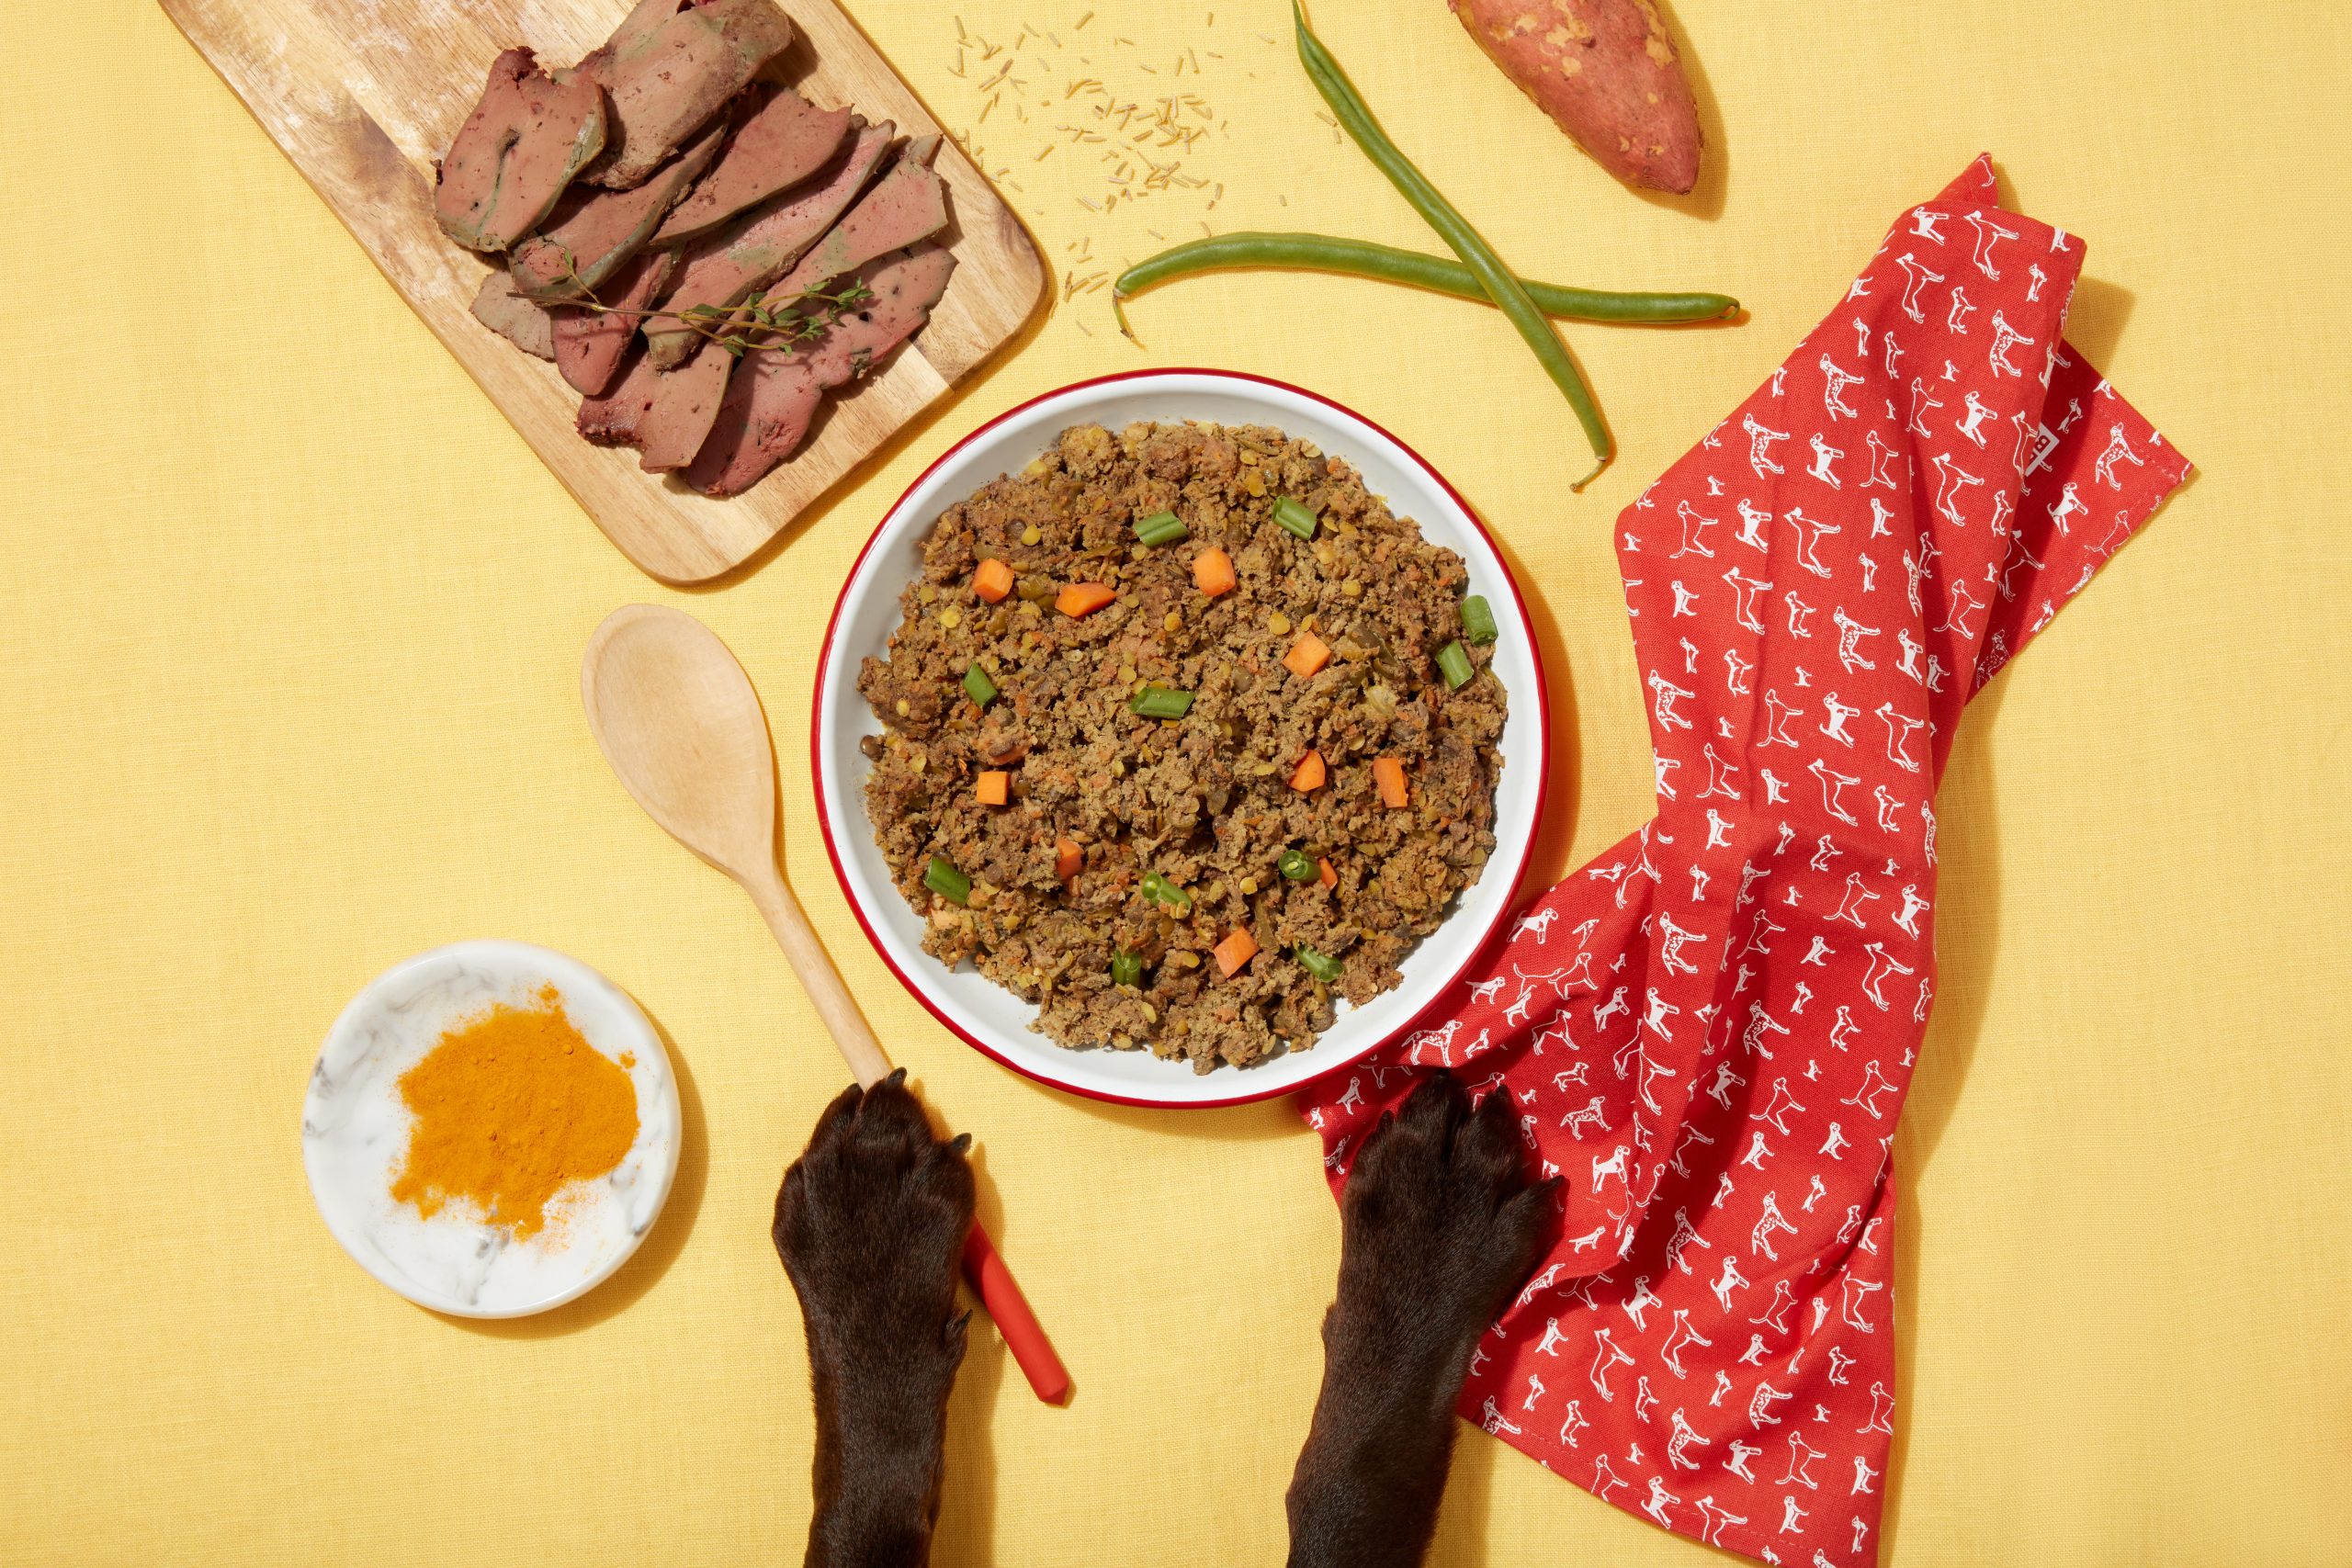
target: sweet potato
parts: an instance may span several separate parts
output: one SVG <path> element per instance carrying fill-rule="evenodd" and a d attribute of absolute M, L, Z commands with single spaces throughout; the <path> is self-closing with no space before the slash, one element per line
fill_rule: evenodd
<path fill-rule="evenodd" d="M 1694 186 L 1702 148 L 1693 96 L 1655 0 L 1447 0 L 1474 39 L 1500 69 L 1611 175 L 1627 184 L 1681 194 Z"/>

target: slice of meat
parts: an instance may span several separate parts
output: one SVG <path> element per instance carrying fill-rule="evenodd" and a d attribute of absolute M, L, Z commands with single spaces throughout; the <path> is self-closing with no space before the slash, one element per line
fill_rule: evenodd
<path fill-rule="evenodd" d="M 887 122 L 861 128 L 818 184 L 799 194 L 780 198 L 690 248 L 663 303 L 672 312 L 648 319 L 644 329 L 660 362 L 676 364 L 692 352 L 695 335 L 681 318 L 684 312 L 695 307 L 730 308 L 786 274 L 831 229 L 868 182 L 889 147 L 895 128 Z"/>
<path fill-rule="evenodd" d="M 602 46 L 582 59 L 572 70 L 589 72 L 602 81 L 605 68 L 615 57 L 635 54 L 646 41 L 685 4 L 685 0 L 639 0 Z"/>
<path fill-rule="evenodd" d="M 577 421 L 580 433 L 594 444 L 639 447 L 641 467 L 655 473 L 686 466 L 703 446 L 721 403 L 735 358 L 726 348 L 705 339 L 704 347 L 675 371 L 659 371 L 641 351 L 632 356 L 619 382 L 607 394 L 584 400 Z"/>
<path fill-rule="evenodd" d="M 859 268 L 876 258 L 930 238 L 947 225 L 948 210 L 944 184 L 928 165 L 938 149 L 939 138 L 930 135 L 911 141 L 890 169 L 826 235 L 797 263 L 792 271 L 769 290 L 774 307 L 788 305 L 795 298 Z"/>
<path fill-rule="evenodd" d="M 631 12 L 610 39 L 581 62 L 576 73 L 601 85 L 608 96 L 613 127 L 605 155 L 585 177 L 607 188 L 627 189 L 643 183 L 680 146 L 694 137 L 755 73 L 792 41 L 792 24 L 770 0 L 646 0 Z"/>
<path fill-rule="evenodd" d="M 785 309 L 805 293 L 849 275 L 868 263 L 933 236 L 946 226 L 949 216 L 944 185 L 928 164 L 937 152 L 938 137 L 918 138 L 860 200 L 764 297 L 772 309 Z M 650 351 L 658 364 L 672 349 L 653 321 L 648 321 Z M 752 330 L 749 319 L 738 318 L 740 330 Z"/>
<path fill-rule="evenodd" d="M 639 316 L 628 313 L 646 310 L 666 280 L 678 258 L 673 250 L 644 251 L 614 277 L 605 303 L 613 309 L 608 312 L 594 312 L 577 308 L 553 311 L 553 356 L 566 381 L 585 396 L 600 395 L 610 384 L 632 342 L 637 339 Z"/>
<path fill-rule="evenodd" d="M 926 243 L 863 267 L 858 276 L 876 297 L 865 309 L 835 323 L 822 339 L 794 353 L 758 351 L 745 355 L 730 383 L 706 441 L 684 477 L 691 487 L 712 496 L 731 496 L 747 491 L 794 452 L 804 439 L 824 392 L 862 376 L 922 328 L 947 286 L 956 264 L 952 252 Z"/>
<path fill-rule="evenodd" d="M 583 438 L 595 445 L 637 446 L 639 443 L 639 430 L 655 400 L 659 375 L 639 346 L 625 355 L 626 370 L 608 391 L 584 398 L 576 420 L 576 428 Z"/>
<path fill-rule="evenodd" d="M 509 265 L 522 292 L 543 303 L 555 303 L 594 292 L 647 243 L 660 220 L 713 160 L 724 140 L 724 128 L 713 127 L 642 185 L 628 190 L 605 190 L 585 185 L 576 186 L 559 202 L 548 224 L 513 251 Z"/>
<path fill-rule="evenodd" d="M 638 432 L 641 468 L 650 472 L 663 472 L 687 467 L 707 442 L 738 359 L 728 348 L 707 340 L 684 366 L 658 374 L 654 400 L 643 418 Z"/>
<path fill-rule="evenodd" d="M 606 127 L 603 96 L 594 83 L 575 79 L 559 83 L 539 70 L 529 48 L 504 51 L 492 64 L 481 97 L 457 134 L 436 169 L 435 216 L 445 232 L 458 243 L 481 252 L 504 251 L 544 220 L 571 179 L 604 147 Z"/>
<path fill-rule="evenodd" d="M 692 239 L 817 173 L 831 160 L 850 132 L 852 115 L 847 108 L 820 109 L 788 88 L 755 83 L 745 94 L 744 107 L 717 161 L 686 198 L 672 209 L 657 231 L 654 243 L 667 244 Z"/>
<path fill-rule="evenodd" d="M 554 324 L 546 310 L 517 293 L 509 274 L 502 269 L 487 274 L 471 305 L 471 312 L 485 325 L 511 341 L 525 352 L 542 358 L 556 358 Z"/>

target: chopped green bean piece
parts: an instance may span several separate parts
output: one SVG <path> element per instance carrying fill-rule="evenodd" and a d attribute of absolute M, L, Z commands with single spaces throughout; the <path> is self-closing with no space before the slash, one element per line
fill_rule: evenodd
<path fill-rule="evenodd" d="M 1319 871 L 1314 859 L 1299 850 L 1290 849 L 1283 852 L 1278 859 L 1278 870 L 1284 878 L 1295 882 L 1306 882 L 1316 879 Z"/>
<path fill-rule="evenodd" d="M 1498 641 L 1499 629 L 1491 607 L 1484 595 L 1470 595 L 1464 600 L 1459 610 L 1464 640 L 1474 644 L 1487 645 Z"/>
<path fill-rule="evenodd" d="M 967 667 L 962 680 L 963 689 L 976 705 L 984 707 L 997 696 L 998 689 L 986 672 L 977 662 Z"/>
<path fill-rule="evenodd" d="M 1295 500 L 1286 495 L 1277 499 L 1273 511 L 1273 518 L 1279 525 L 1303 540 L 1310 540 L 1315 536 L 1319 522 L 1317 514 Z"/>
<path fill-rule="evenodd" d="M 1147 546 L 1159 546 L 1176 542 L 1188 536 L 1188 531 L 1184 524 L 1171 512 L 1163 511 L 1151 516 L 1138 520 L 1133 525 L 1141 543 Z"/>
<path fill-rule="evenodd" d="M 1295 955 L 1298 963 L 1318 980 L 1326 984 L 1337 983 L 1344 971 L 1340 961 L 1325 955 L 1314 949 L 1302 945 L 1295 949 Z"/>
<path fill-rule="evenodd" d="M 1130 711 L 1139 716 L 1157 719 L 1178 719 L 1183 717 L 1193 701 L 1193 693 L 1152 684 L 1130 700 Z"/>
<path fill-rule="evenodd" d="M 1152 872 L 1145 874 L 1141 882 L 1141 889 L 1149 897 L 1181 913 L 1190 910 L 1193 901 L 1190 895 L 1171 883 L 1161 874 Z"/>
<path fill-rule="evenodd" d="M 1138 985 L 1142 976 L 1143 964 L 1140 956 L 1133 953 L 1121 951 L 1114 953 L 1110 963 L 1110 976 L 1114 986 L 1131 987 Z"/>
<path fill-rule="evenodd" d="M 1459 640 L 1450 641 L 1439 649 L 1436 655 L 1436 662 L 1450 689 L 1459 689 L 1472 679 L 1475 671 L 1467 654 Z"/>
<path fill-rule="evenodd" d="M 970 878 L 944 858 L 934 855 L 930 858 L 922 879 L 926 886 L 959 905 L 968 904 L 972 885 Z"/>

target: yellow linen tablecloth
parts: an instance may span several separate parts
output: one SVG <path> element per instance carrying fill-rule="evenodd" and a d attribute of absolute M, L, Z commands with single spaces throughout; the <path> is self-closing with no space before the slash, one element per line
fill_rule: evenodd
<path fill-rule="evenodd" d="M 1740 6 L 1684 1 L 1712 143 L 1706 182 L 1679 202 L 1628 195 L 1577 153 L 1479 56 L 1438 0 L 1323 0 L 1317 22 L 1398 140 L 1531 276 L 1605 286 L 1724 288 L 1753 312 L 1733 330 L 1571 330 L 1623 446 L 1611 472 L 1581 497 L 1567 483 L 1585 463 L 1558 398 L 1491 311 L 1350 281 L 1275 275 L 1181 285 L 1136 310 L 1148 353 L 1114 334 L 1098 288 L 843 489 L 782 555 L 723 592 L 678 594 L 628 565 L 526 451 L 162 14 L 141 0 L 44 7 L 0 69 L 0 1562 L 349 1564 L 786 1562 L 797 1556 L 811 1436 L 797 1312 L 764 1235 L 784 1163 L 842 1076 L 813 1015 L 740 893 L 663 838 L 606 773 L 579 711 L 576 658 L 588 631 L 632 598 L 684 604 L 732 643 L 757 681 L 786 759 L 787 867 L 876 1026 L 944 1116 L 982 1140 L 987 1216 L 1076 1374 L 1067 1410 L 1038 1406 L 983 1333 L 957 1390 L 943 1563 L 1276 1562 L 1283 1491 L 1317 1379 L 1338 1230 L 1310 1137 L 1281 1103 L 1186 1117 L 1091 1106 L 989 1065 L 935 1027 L 871 954 L 837 896 L 798 761 L 808 719 L 815 614 L 882 510 L 921 467 L 974 423 L 1064 381 L 1176 362 L 1249 368 L 1342 399 L 1416 444 L 1490 520 L 1532 601 L 1554 683 L 1556 805 L 1536 874 L 1546 881 L 1646 815 L 1643 719 L 1610 547 L 1610 520 L 1824 312 L 1894 215 L 1988 146 L 2018 198 L 2089 244 L 2074 335 L 2204 471 L 1973 710 L 1946 782 L 1941 997 L 1899 1143 L 1904 1388 L 1887 1562 L 1895 1564 L 2341 1564 L 2339 1496 L 2352 1435 L 2346 705 L 2339 646 L 2351 603 L 2343 62 L 2352 15 L 2336 6 Z M 311 1209 L 297 1115 L 327 1022 L 356 986 L 419 949 L 474 934 L 537 941 L 578 954 L 639 997 L 675 1043 L 689 1111 L 681 1185 L 657 1235 L 613 1283 L 536 1321 L 482 1327 L 412 1308 L 338 1252 Z M 908 0 L 853 7 L 942 118 L 968 131 L 1072 288 L 1167 237 L 1243 227 L 1316 227 L 1431 247 L 1403 204 L 1317 115 L 1272 0 Z M 1433 1560 L 1457 1565 L 1695 1564 L 1707 1557 L 1465 1431 Z M 1082 77 L 1202 130 L 1177 173 L 1131 202 L 1092 146 L 1055 130 Z"/>

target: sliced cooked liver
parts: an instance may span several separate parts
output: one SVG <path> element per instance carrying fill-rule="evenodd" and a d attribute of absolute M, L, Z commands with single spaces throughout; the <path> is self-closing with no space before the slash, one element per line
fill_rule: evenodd
<path fill-rule="evenodd" d="M 450 144 L 436 173 L 435 216 L 445 232 L 458 243 L 478 251 L 503 252 L 543 220 L 572 178 L 605 145 L 606 124 L 603 96 L 594 83 L 573 78 L 560 83 L 540 71 L 531 50 L 518 47 L 501 53 L 492 63 L 481 99 Z"/>
<path fill-rule="evenodd" d="M 619 382 L 607 394 L 584 400 L 577 421 L 580 433 L 594 444 L 639 447 L 641 467 L 655 473 L 686 466 L 703 445 L 718 413 L 735 359 L 727 349 L 706 338 L 702 349 L 674 372 L 656 369 L 641 351 L 632 355 Z"/>
<path fill-rule="evenodd" d="M 950 251 L 926 243 L 902 254 L 869 263 L 858 275 L 876 297 L 868 308 L 834 324 L 823 339 L 793 354 L 762 350 L 744 356 L 730 382 L 703 446 L 683 476 L 690 486 L 712 496 L 731 496 L 748 490 L 799 447 L 825 392 L 863 375 L 922 328 L 949 282 L 956 263 Z"/>
<path fill-rule="evenodd" d="M 857 269 L 875 259 L 927 239 L 947 226 L 948 209 L 944 184 L 928 165 L 939 144 L 934 135 L 912 141 L 891 168 L 770 292 L 779 304 Z"/>
<path fill-rule="evenodd" d="M 659 374 L 647 359 L 640 344 L 625 355 L 626 367 L 617 383 L 603 393 L 584 398 L 575 423 L 581 436 L 596 445 L 638 446 L 640 427 L 655 399 Z"/>
<path fill-rule="evenodd" d="M 647 243 L 661 220 L 711 163 L 724 140 L 724 129 L 713 126 L 642 185 L 628 190 L 606 190 L 582 184 L 576 186 L 560 200 L 546 226 L 513 250 L 510 266 L 521 292 L 549 305 L 594 292 Z"/>
<path fill-rule="evenodd" d="M 553 311 L 553 356 L 566 381 L 585 396 L 601 394 L 610 384 L 630 344 L 636 339 L 640 317 L 625 313 L 645 310 L 667 278 L 677 259 L 674 251 L 659 250 L 641 253 L 615 276 L 604 302 L 614 309 L 610 314 L 573 309 Z"/>
<path fill-rule="evenodd" d="M 671 244 L 692 239 L 817 173 L 831 159 L 849 133 L 852 117 L 848 108 L 820 109 L 788 88 L 756 83 L 745 92 L 747 101 L 717 161 L 686 197 L 670 210 L 656 233 L 655 243 Z"/>
<path fill-rule="evenodd" d="M 895 129 L 885 123 L 861 128 L 815 186 L 800 193 L 782 197 L 690 247 L 662 304 L 679 313 L 698 305 L 730 308 L 786 274 L 831 229 L 868 182 L 888 149 Z M 645 326 L 650 352 L 659 364 L 677 364 L 693 351 L 697 335 L 676 313 L 650 318 Z"/>
<path fill-rule="evenodd" d="M 643 417 L 638 432 L 641 468 L 650 473 L 685 468 L 703 446 L 715 421 L 737 359 L 727 348 L 707 340 L 684 366 L 657 374 L 654 399 Z"/>
<path fill-rule="evenodd" d="M 510 275 L 503 269 L 487 274 L 472 303 L 471 311 L 483 324 L 508 339 L 524 351 L 542 358 L 556 358 L 553 323 L 548 311 L 516 292 Z"/>
<path fill-rule="evenodd" d="M 681 5 L 666 0 L 647 0 L 629 14 L 613 38 L 580 63 L 578 73 L 599 83 L 608 95 L 613 128 L 605 155 L 585 177 L 615 190 L 631 188 L 646 181 L 676 149 L 695 136 L 768 61 L 786 48 L 794 33 L 788 18 L 769 0 L 697 0 Z"/>

